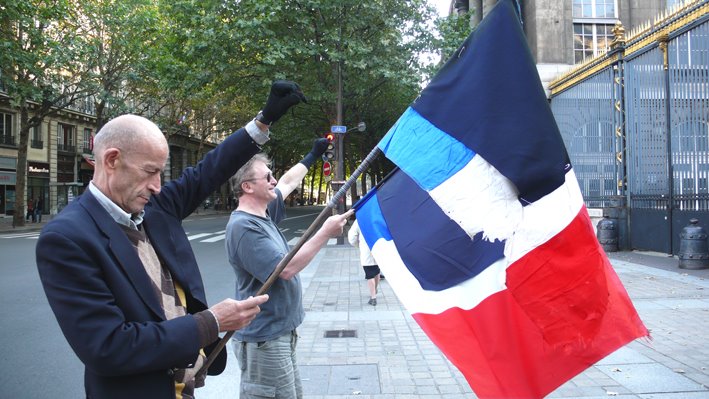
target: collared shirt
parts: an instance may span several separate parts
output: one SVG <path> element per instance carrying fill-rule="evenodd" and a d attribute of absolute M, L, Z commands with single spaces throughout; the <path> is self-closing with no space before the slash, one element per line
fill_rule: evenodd
<path fill-rule="evenodd" d="M 123 210 L 104 194 L 95 185 L 92 180 L 89 184 L 88 188 L 98 201 L 117 223 L 128 227 L 135 230 L 138 230 L 138 226 L 142 223 L 145 211 L 141 210 L 136 216 L 128 213 Z"/>

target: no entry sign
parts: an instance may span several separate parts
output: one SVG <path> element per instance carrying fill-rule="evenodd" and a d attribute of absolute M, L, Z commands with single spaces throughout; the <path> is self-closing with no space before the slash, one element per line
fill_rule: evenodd
<path fill-rule="evenodd" d="M 330 162 L 326 161 L 323 164 L 323 175 L 325 176 L 329 176 L 331 172 L 331 166 Z"/>

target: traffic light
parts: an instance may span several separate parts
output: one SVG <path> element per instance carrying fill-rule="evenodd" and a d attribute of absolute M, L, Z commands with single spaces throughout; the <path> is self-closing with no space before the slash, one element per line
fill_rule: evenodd
<path fill-rule="evenodd" d="M 325 161 L 329 161 L 334 159 L 335 157 L 335 146 L 336 148 L 334 141 L 336 136 L 332 133 L 330 132 L 325 135 L 325 137 L 328 141 L 328 144 L 324 154 L 323 155 L 323 160 Z"/>

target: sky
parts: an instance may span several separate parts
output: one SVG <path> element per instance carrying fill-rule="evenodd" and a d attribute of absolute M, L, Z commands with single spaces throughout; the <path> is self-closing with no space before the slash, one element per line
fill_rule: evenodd
<path fill-rule="evenodd" d="M 450 0 L 429 0 L 434 6 L 438 11 L 439 16 L 447 16 L 448 12 L 448 9 L 451 2 Z"/>

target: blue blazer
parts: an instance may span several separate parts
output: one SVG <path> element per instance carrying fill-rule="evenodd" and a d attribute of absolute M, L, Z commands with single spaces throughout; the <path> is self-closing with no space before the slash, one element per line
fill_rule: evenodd
<path fill-rule="evenodd" d="M 85 389 L 88 398 L 170 398 L 175 399 L 173 368 L 188 368 L 197 358 L 200 349 L 196 321 L 192 315 L 167 320 L 147 274 L 134 248 L 125 233 L 88 190 L 44 226 L 36 247 L 36 260 L 40 278 L 50 305 L 69 344 L 85 366 Z M 188 314 L 207 309 L 204 286 L 194 254 L 180 222 L 191 213 L 260 149 L 242 127 L 206 156 L 197 166 L 185 170 L 179 179 L 168 182 L 146 206 L 142 225 L 158 256 L 186 292 Z M 226 351 L 222 351 L 208 372 L 212 375 L 222 373 L 226 363 Z"/>

